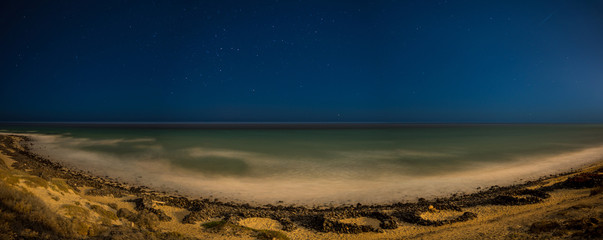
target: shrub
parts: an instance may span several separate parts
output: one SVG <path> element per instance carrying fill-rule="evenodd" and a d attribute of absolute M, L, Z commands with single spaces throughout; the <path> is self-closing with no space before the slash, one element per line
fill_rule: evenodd
<path fill-rule="evenodd" d="M 53 178 L 50 182 L 51 182 L 57 191 L 61 192 L 65 192 L 65 193 L 69 192 L 70 186 L 66 184 L 66 182 L 62 179 L 57 178 Z"/>
<path fill-rule="evenodd" d="M 143 228 L 153 231 L 159 225 L 158 220 L 159 222 L 159 219 L 157 215 L 147 210 L 144 210 L 139 212 L 133 222 L 140 227 Z"/>
<path fill-rule="evenodd" d="M 207 222 L 200 225 L 204 227 L 205 228 L 214 228 L 221 227 L 227 222 L 223 220 L 219 220 L 221 221 L 215 221 Z"/>
<path fill-rule="evenodd" d="M 30 187 L 40 187 L 47 188 L 48 186 L 48 181 L 43 179 L 39 177 L 28 175 L 30 176 L 26 176 L 20 177 L 25 180 L 24 183 Z"/>
<path fill-rule="evenodd" d="M 15 234 L 25 233 L 32 234 L 37 233 L 44 235 L 56 236 L 66 238 L 73 236 L 72 226 L 70 222 L 50 210 L 41 200 L 30 193 L 20 191 L 0 181 L 0 211 L 1 209 L 0 219 L 3 224 L 1 228 L 5 228 L 9 227 L 10 231 Z"/>
<path fill-rule="evenodd" d="M 147 210 L 145 210 L 141 211 L 136 214 L 127 209 L 123 208 L 122 208 L 117 211 L 117 216 L 121 218 L 125 218 L 130 221 L 132 222 L 141 228 L 146 229 L 153 231 L 159 224 L 157 221 L 159 221 L 159 219 L 157 215 Z"/>
<path fill-rule="evenodd" d="M 117 216 L 120 218 L 125 218 L 133 222 L 135 217 L 135 214 L 129 210 L 125 208 L 120 208 L 117 212 Z"/>
<path fill-rule="evenodd" d="M 102 207 L 98 205 L 91 205 L 90 208 L 101 216 L 112 220 L 116 220 L 118 219 L 116 215 L 116 214 L 111 211 L 107 210 Z"/>
<path fill-rule="evenodd" d="M 65 210 L 67 216 L 69 216 L 73 218 L 83 219 L 87 219 L 89 215 L 89 210 L 86 209 L 80 206 L 78 206 L 71 204 L 65 204 L 60 207 L 60 208 Z"/>
<path fill-rule="evenodd" d="M 12 174 L 11 173 L 9 170 L 0 170 L 0 178 L 3 182 L 8 184 L 10 185 L 14 185 L 18 183 L 19 183 L 20 179 Z"/>
<path fill-rule="evenodd" d="M 101 220 L 103 224 L 108 225 L 110 225 L 111 224 L 111 220 L 116 220 L 118 219 L 116 214 L 111 211 L 107 210 L 102 207 L 98 205 L 91 205 L 90 208 L 92 210 L 101 216 Z"/>
<path fill-rule="evenodd" d="M 285 240 L 289 240 L 289 238 L 283 233 L 279 231 L 269 230 L 256 230 L 257 236 L 255 236 L 259 239 L 272 240 L 272 239 Z"/>
<path fill-rule="evenodd" d="M 107 205 L 111 208 L 115 210 L 118 210 L 118 205 L 115 203 L 108 203 Z"/>

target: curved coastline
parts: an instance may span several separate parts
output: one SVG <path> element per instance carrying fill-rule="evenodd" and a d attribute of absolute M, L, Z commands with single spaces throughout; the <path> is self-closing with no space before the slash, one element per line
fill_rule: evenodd
<path fill-rule="evenodd" d="M 387 204 L 415 201 L 419 198 L 432 199 L 446 197 L 452 194 L 469 194 L 494 185 L 505 186 L 538 179 L 543 176 L 581 168 L 598 160 L 603 154 L 603 146 L 590 145 L 582 149 L 574 147 L 562 150 L 555 149 L 537 154 L 519 154 L 504 161 L 492 161 L 488 159 L 465 159 L 450 168 L 441 167 L 438 173 L 415 173 L 419 169 L 399 164 L 379 165 L 384 163 L 378 159 L 392 153 L 385 151 L 359 151 L 343 152 L 349 161 L 328 158 L 319 160 L 326 162 L 332 161 L 339 164 L 315 164 L 312 159 L 289 161 L 287 155 L 280 158 L 270 157 L 265 153 L 238 149 L 236 145 L 232 148 L 211 148 L 196 147 L 192 154 L 186 147 L 168 153 L 165 146 L 155 135 L 145 135 L 126 139 L 114 136 L 107 138 L 94 139 L 50 134 L 27 133 L 34 141 L 32 151 L 70 168 L 88 171 L 93 175 L 104 176 L 135 186 L 144 185 L 158 191 L 195 198 L 217 198 L 222 201 L 261 206 L 266 204 L 317 207 L 347 205 L 359 203 L 366 205 Z M 219 170 L 215 172 L 195 168 L 189 169 L 180 164 L 185 157 L 177 154 L 200 156 L 222 156 L 233 157 L 248 167 L 245 174 L 222 174 Z M 88 146 L 114 148 L 115 152 L 134 150 L 132 154 L 120 155 L 108 150 L 88 150 Z M 409 158 L 408 153 L 425 155 L 430 153 L 398 149 L 403 155 L 396 158 Z M 493 157 L 506 154 L 504 147 L 497 147 L 504 150 L 489 154 Z M 463 154 L 434 152 L 445 157 Z M 363 168 L 357 168 L 363 162 L 375 162 Z M 136 150 L 145 145 L 145 151 Z M 258 171 L 271 172 L 258 175 Z M 119 144 L 126 147 L 116 148 Z M 150 145 L 155 148 L 146 150 Z M 196 162 L 205 162 L 205 158 Z"/>
<path fill-rule="evenodd" d="M 269 234 L 276 234 L 281 237 L 328 238 L 329 234 L 347 234 L 348 238 L 361 235 L 368 238 L 379 238 L 400 237 L 399 229 L 411 225 L 415 228 L 439 226 L 443 229 L 456 224 L 467 223 L 486 217 L 479 210 L 493 206 L 497 207 L 512 206 L 523 207 L 542 204 L 554 198 L 556 192 L 571 189 L 587 189 L 597 202 L 602 196 L 596 192 L 601 190 L 602 161 L 576 171 L 543 177 L 537 180 L 505 187 L 494 186 L 476 193 L 431 199 L 420 199 L 416 202 L 403 202 L 381 205 L 366 205 L 356 204 L 327 207 L 313 207 L 276 205 L 253 206 L 209 199 L 192 199 L 182 196 L 164 193 L 140 186 L 133 186 L 73 169 L 68 169 L 55 162 L 37 155 L 26 149 L 29 144 L 27 137 L 5 134 L 0 136 L 1 148 L 4 158 L 5 168 L 31 175 L 44 180 L 63 179 L 75 195 L 110 198 L 130 204 L 131 211 L 155 216 L 158 222 L 172 222 L 189 227 L 194 226 L 211 238 L 218 237 L 211 234 L 230 236 L 242 233 L 249 237 L 260 237 Z M 272 220 L 279 230 L 265 230 L 246 227 L 244 223 L 247 219 L 261 219 L 265 222 Z M 129 208 L 113 209 L 120 222 L 130 222 L 143 232 L 165 232 L 166 229 L 141 227 L 122 213 Z M 121 228 L 122 224 L 105 225 L 106 229 Z M 418 231 L 415 236 L 432 237 L 424 231 Z M 192 237 L 199 235 L 185 233 L 179 233 Z M 601 210 L 600 204 L 594 208 Z M 587 234 L 587 229 L 579 233 Z M 211 222 L 216 226 L 207 226 Z M 199 223 L 207 224 L 199 227 Z"/>

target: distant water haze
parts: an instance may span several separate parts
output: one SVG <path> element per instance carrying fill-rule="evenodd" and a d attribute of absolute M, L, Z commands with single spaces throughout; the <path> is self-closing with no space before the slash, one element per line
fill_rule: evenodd
<path fill-rule="evenodd" d="M 366 204 L 413 201 L 420 197 L 427 198 L 445 196 L 449 194 L 474 192 L 479 187 L 512 184 L 583 166 L 603 158 L 603 125 L 409 125 L 357 128 L 226 128 L 166 127 L 82 126 L 12 126 L 0 126 L 4 133 L 14 132 L 27 134 L 35 140 L 34 151 L 69 166 L 89 171 L 100 176 L 108 176 L 132 184 L 148 186 L 193 197 L 217 198 L 222 200 L 258 204 L 277 203 L 303 205 L 353 204 L 358 202 Z"/>

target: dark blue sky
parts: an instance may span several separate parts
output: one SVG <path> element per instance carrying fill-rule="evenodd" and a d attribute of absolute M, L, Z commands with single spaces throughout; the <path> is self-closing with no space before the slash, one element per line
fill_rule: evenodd
<path fill-rule="evenodd" d="M 300 1 L 225 1 L 176 3 L 159 1 L 1 1 L 0 22 L 2 33 L 0 40 L 0 121 L 251 121 L 436 122 L 603 122 L 603 1 Z"/>

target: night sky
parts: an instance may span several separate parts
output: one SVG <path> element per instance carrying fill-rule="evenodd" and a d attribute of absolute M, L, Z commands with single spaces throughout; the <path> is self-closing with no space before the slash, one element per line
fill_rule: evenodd
<path fill-rule="evenodd" d="M 411 122 L 434 123 L 450 122 L 473 123 L 528 122 L 603 122 L 603 1 L 244 1 L 203 2 L 125 1 L 1 1 L 0 6 L 0 121 L 79 121 L 276 122 Z"/>

